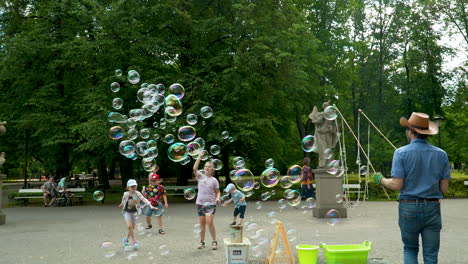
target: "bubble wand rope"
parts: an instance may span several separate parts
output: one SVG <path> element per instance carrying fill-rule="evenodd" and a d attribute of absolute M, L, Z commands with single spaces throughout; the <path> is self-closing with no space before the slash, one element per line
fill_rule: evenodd
<path fill-rule="evenodd" d="M 395 150 L 397 149 L 391 142 L 377 127 L 367 116 L 361 109 L 358 109 L 358 112 L 362 114 L 369 122 L 380 134 Z"/>
<path fill-rule="evenodd" d="M 340 115 L 342 119 L 350 131 L 357 143 L 362 152 L 362 153 L 366 158 L 370 167 L 371 167 L 375 175 L 376 171 L 374 167 L 369 159 L 367 154 L 361 145 L 356 136 L 352 130 L 350 126 L 342 114 L 336 106 L 337 105 L 334 105 L 336 109 Z M 390 199 L 390 198 L 384 187 L 381 184 L 382 189 L 386 195 L 388 199 L 389 201 Z"/>

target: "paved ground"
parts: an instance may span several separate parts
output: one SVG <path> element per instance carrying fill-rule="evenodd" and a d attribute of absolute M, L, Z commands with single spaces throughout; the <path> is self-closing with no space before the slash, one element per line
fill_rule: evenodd
<path fill-rule="evenodd" d="M 225 263 L 225 248 L 221 241 L 223 237 L 229 237 L 228 224 L 231 220 L 232 206 L 227 208 L 219 208 L 215 219 L 220 245 L 219 251 L 213 251 L 208 247 L 201 250 L 196 249 L 199 239 L 194 237 L 193 226 L 198 222 L 194 204 L 172 204 L 163 217 L 167 234 L 158 236 L 155 229 L 151 232 L 137 231 L 141 246 L 135 257 L 129 252 L 125 252 L 120 242 L 126 231 L 120 209 L 115 206 L 80 206 L 60 208 L 45 208 L 35 207 L 2 209 L 7 215 L 7 224 L 0 227 L 0 263 L 81 263 L 129 263 L 147 263 L 154 262 L 195 264 L 200 263 Z M 397 221 L 397 202 L 368 202 L 359 204 L 357 208 L 349 210 L 350 218 L 341 220 L 336 226 L 331 226 L 322 219 L 313 218 L 310 211 L 305 213 L 302 209 L 288 208 L 280 213 L 275 202 L 267 202 L 260 211 L 255 208 L 255 204 L 250 202 L 246 214 L 250 223 L 256 222 L 258 226 L 266 231 L 265 240 L 271 239 L 273 228 L 268 212 L 277 211 L 275 218 L 284 222 L 287 231 L 294 228 L 297 232 L 296 239 L 290 243 L 293 248 L 298 244 L 318 244 L 322 242 L 329 244 L 359 244 L 368 239 L 374 244 L 368 258 L 380 258 L 384 261 L 368 263 L 382 263 L 395 264 L 402 263 L 402 247 Z M 445 200 L 442 205 L 443 221 L 442 242 L 439 260 L 440 264 L 468 264 L 468 255 L 465 248 L 468 243 L 468 211 L 467 200 Z M 108 251 L 98 247 L 105 241 L 113 242 L 115 247 Z M 164 244 L 170 252 L 162 257 L 160 248 Z M 144 218 L 139 216 L 138 223 L 144 223 Z M 320 263 L 324 263 L 322 253 L 320 253 Z M 105 256 L 109 253 L 115 255 L 109 258 Z M 266 253 L 266 245 L 261 250 Z"/>

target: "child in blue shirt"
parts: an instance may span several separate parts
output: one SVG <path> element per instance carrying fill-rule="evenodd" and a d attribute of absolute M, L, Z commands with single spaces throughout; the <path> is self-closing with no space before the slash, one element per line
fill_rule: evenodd
<path fill-rule="evenodd" d="M 230 183 L 226 188 L 224 191 L 231 194 L 231 199 L 230 199 L 223 204 L 223 206 L 227 206 L 230 202 L 234 201 L 235 209 L 233 215 L 234 218 L 232 224 L 231 222 L 231 226 L 242 226 L 243 223 L 246 206 L 245 196 L 241 191 L 237 190 L 234 184 Z M 238 214 L 239 216 L 239 220 L 240 220 L 238 225 L 236 224 Z"/>

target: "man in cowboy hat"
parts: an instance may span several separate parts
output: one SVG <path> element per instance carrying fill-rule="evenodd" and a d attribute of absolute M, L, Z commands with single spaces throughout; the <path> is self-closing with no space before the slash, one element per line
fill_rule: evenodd
<path fill-rule="evenodd" d="M 404 249 L 404 264 L 418 264 L 417 258 L 419 249 L 418 239 L 421 234 L 422 240 L 424 264 L 434 264 L 438 262 L 438 254 L 440 242 L 440 232 L 442 225 L 440 210 L 440 200 L 448 189 L 448 179 L 450 179 L 450 167 L 448 157 L 445 151 L 432 145 L 427 142 L 427 136 L 438 134 L 438 127 L 429 120 L 429 116 L 424 113 L 413 112 L 408 121 L 405 117 L 400 117 L 400 124 L 406 128 L 406 136 L 411 143 L 394 151 L 391 174 L 392 178 L 385 178 L 379 173 L 374 174 L 374 182 L 394 190 L 400 191 L 399 198 L 399 223 Z"/>

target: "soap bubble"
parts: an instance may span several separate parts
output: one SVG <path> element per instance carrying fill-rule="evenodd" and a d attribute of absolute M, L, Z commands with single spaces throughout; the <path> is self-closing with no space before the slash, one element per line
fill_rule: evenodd
<path fill-rule="evenodd" d="M 333 156 L 333 151 L 330 149 L 325 149 L 324 151 L 324 155 L 325 159 L 331 159 Z"/>
<path fill-rule="evenodd" d="M 178 137 L 180 140 L 185 142 L 193 140 L 196 136 L 196 129 L 191 126 L 183 126 L 179 128 L 178 133 Z"/>
<path fill-rule="evenodd" d="M 118 92 L 120 89 L 120 84 L 118 82 L 115 82 L 111 83 L 111 91 L 114 92 Z"/>
<path fill-rule="evenodd" d="M 161 256 L 165 256 L 169 254 L 170 252 L 170 251 L 167 245 L 161 245 L 160 247 L 159 245 L 160 254 Z"/>
<path fill-rule="evenodd" d="M 119 151 L 122 155 L 127 156 L 129 156 L 135 153 L 136 149 L 136 147 L 135 143 L 131 140 L 125 140 L 121 142 L 120 141 L 119 147 Z"/>
<path fill-rule="evenodd" d="M 219 154 L 221 149 L 220 150 L 220 146 L 216 145 L 212 145 L 210 148 L 210 150 L 211 154 L 216 155 L 218 155 Z"/>
<path fill-rule="evenodd" d="M 114 98 L 112 104 L 113 108 L 117 110 L 121 109 L 123 105 L 123 101 L 122 99 L 117 97 L 118 98 Z"/>
<path fill-rule="evenodd" d="M 300 192 L 296 190 L 292 190 L 287 196 L 287 201 L 289 205 L 294 207 L 298 206 L 301 202 L 301 197 Z"/>
<path fill-rule="evenodd" d="M 287 174 L 290 178 L 290 181 L 294 184 L 299 183 L 301 180 L 303 171 L 301 166 L 297 165 L 292 165 L 288 170 Z"/>
<path fill-rule="evenodd" d="M 159 126 L 159 124 L 156 120 L 154 123 L 153 121 L 153 126 L 154 128 L 158 128 Z"/>
<path fill-rule="evenodd" d="M 121 69 L 117 69 L 116 71 L 115 69 L 115 76 L 119 77 L 122 76 L 123 73 Z"/>
<path fill-rule="evenodd" d="M 186 121 L 189 125 L 193 125 L 197 124 L 197 116 L 194 114 L 188 114 L 186 118 Z"/>
<path fill-rule="evenodd" d="M 98 190 L 93 193 L 93 198 L 94 200 L 100 202 L 98 201 L 102 201 L 104 198 L 104 193 L 102 191 Z"/>
<path fill-rule="evenodd" d="M 167 144 L 172 144 L 174 142 L 175 138 L 173 134 L 167 134 L 164 139 L 164 142 Z"/>
<path fill-rule="evenodd" d="M 193 188 L 188 188 L 184 190 L 184 198 L 188 200 L 193 200 L 195 198 L 197 193 L 196 192 Z"/>
<path fill-rule="evenodd" d="M 338 176 L 342 176 L 341 175 L 343 171 L 341 168 L 341 165 L 339 160 L 332 160 L 327 166 L 327 172 L 330 174 Z M 338 173 L 339 172 L 341 173 Z"/>
<path fill-rule="evenodd" d="M 213 159 L 212 162 L 215 170 L 221 170 L 223 166 L 222 162 L 218 159 Z"/>
<path fill-rule="evenodd" d="M 205 141 L 204 139 L 199 137 L 200 138 L 197 138 L 193 141 L 199 144 L 201 149 L 204 149 L 205 147 Z"/>
<path fill-rule="evenodd" d="M 108 121 L 112 123 L 126 123 L 128 118 L 126 118 L 128 117 L 117 112 L 109 112 L 108 115 Z"/>
<path fill-rule="evenodd" d="M 112 139 L 117 140 L 121 139 L 124 135 L 124 131 L 122 127 L 118 126 L 113 126 L 115 127 L 111 127 L 109 131 L 109 135 Z"/>
<path fill-rule="evenodd" d="M 267 191 L 267 192 L 261 194 L 261 200 L 264 201 L 268 200 L 271 196 L 270 192 Z"/>
<path fill-rule="evenodd" d="M 274 166 L 274 160 L 271 158 L 270 158 L 266 160 L 265 163 L 265 167 L 268 168 L 273 168 Z"/>
<path fill-rule="evenodd" d="M 200 115 L 204 118 L 206 119 L 211 117 L 213 115 L 213 111 L 209 106 L 205 106 L 201 108 Z"/>
<path fill-rule="evenodd" d="M 286 200 L 284 199 L 279 199 L 278 201 L 278 205 L 280 210 L 284 210 L 287 206 Z"/>
<path fill-rule="evenodd" d="M 343 195 L 341 194 L 337 194 L 336 197 L 336 202 L 338 203 L 342 203 L 343 201 Z"/>
<path fill-rule="evenodd" d="M 156 85 L 156 87 L 158 94 L 159 94 L 163 95 L 165 92 L 165 86 L 162 84 L 160 83 Z"/>
<path fill-rule="evenodd" d="M 148 139 L 150 135 L 150 130 L 146 128 L 142 129 L 140 131 L 140 137 L 144 139 Z"/>
<path fill-rule="evenodd" d="M 301 142 L 301 146 L 303 150 L 303 151 L 308 152 L 312 152 L 316 150 L 316 147 L 314 143 L 314 136 L 312 135 L 308 135 L 304 137 Z"/>
<path fill-rule="evenodd" d="M 128 129 L 127 135 L 128 139 L 133 140 L 134 140 L 138 137 L 138 133 L 136 129 L 130 129 L 129 131 Z"/>
<path fill-rule="evenodd" d="M 368 166 L 361 166 L 359 170 L 359 174 L 362 175 L 367 175 L 368 173 Z"/>
<path fill-rule="evenodd" d="M 262 185 L 268 188 L 271 188 L 277 185 L 280 179 L 280 173 L 277 169 L 273 168 L 266 168 L 262 173 L 260 177 L 261 177 L 261 181 Z"/>
<path fill-rule="evenodd" d="M 256 204 L 256 208 L 257 210 L 261 210 L 262 209 L 262 205 L 260 201 L 257 201 Z"/>
<path fill-rule="evenodd" d="M 235 141 L 235 137 L 232 137 L 232 136 L 228 138 L 228 142 L 231 143 Z"/>
<path fill-rule="evenodd" d="M 233 165 L 237 168 L 244 168 L 245 166 L 245 160 L 241 157 L 237 156 L 239 157 L 235 157 L 233 160 Z"/>
<path fill-rule="evenodd" d="M 254 192 L 252 191 L 248 191 L 250 192 L 246 192 L 245 195 L 247 197 L 248 197 L 252 196 Z"/>
<path fill-rule="evenodd" d="M 330 106 L 326 107 L 323 113 L 323 116 L 328 120 L 334 120 L 336 119 L 338 115 L 337 110 L 335 106 Z"/>
<path fill-rule="evenodd" d="M 281 177 L 279 182 L 281 187 L 285 189 L 291 188 L 290 187 L 294 184 L 291 181 L 289 176 L 283 176 Z"/>
<path fill-rule="evenodd" d="M 187 147 L 185 144 L 181 143 L 173 143 L 168 149 L 168 155 L 169 159 L 175 162 L 179 162 L 183 160 L 188 155 L 187 151 Z"/>
<path fill-rule="evenodd" d="M 254 177 L 251 171 L 247 169 L 240 169 L 236 171 L 234 178 L 236 178 L 235 183 L 236 185 L 241 191 L 246 192 L 251 191 L 254 187 Z"/>
<path fill-rule="evenodd" d="M 136 152 L 139 156 L 143 156 L 147 155 L 148 149 L 148 147 L 147 142 L 143 141 L 141 141 L 136 144 Z"/>
<path fill-rule="evenodd" d="M 127 123 L 128 128 L 134 129 L 136 126 L 136 121 L 132 118 L 128 118 L 126 123 Z"/>
<path fill-rule="evenodd" d="M 183 110 L 182 104 L 178 97 L 172 94 L 165 97 L 165 113 L 170 116 L 173 117 L 175 117 L 181 115 Z"/>
<path fill-rule="evenodd" d="M 223 131 L 221 134 L 222 138 L 224 139 L 228 139 L 229 137 L 229 133 L 227 131 Z"/>
<path fill-rule="evenodd" d="M 314 198 L 310 197 L 311 198 L 307 198 L 305 202 L 306 202 L 307 207 L 310 208 L 310 209 L 315 207 L 316 206 L 316 202 Z"/>
<path fill-rule="evenodd" d="M 288 241 L 291 242 L 292 242 L 296 240 L 297 232 L 295 229 L 291 229 L 287 231 L 286 234 L 288 237 Z"/>
<path fill-rule="evenodd" d="M 326 213 L 325 218 L 328 224 L 332 226 L 336 225 L 339 221 L 341 216 L 340 217 L 340 213 L 337 210 L 333 209 L 331 209 Z"/>
<path fill-rule="evenodd" d="M 187 150 L 189 155 L 192 156 L 196 156 L 200 153 L 201 149 L 200 145 L 196 142 L 191 142 L 187 144 Z"/>
<path fill-rule="evenodd" d="M 208 160 L 210 156 L 208 152 L 209 151 L 204 150 L 202 151 L 201 151 L 199 155 L 203 156 L 202 157 L 201 160 L 204 161 Z"/>
<path fill-rule="evenodd" d="M 183 98 L 185 94 L 185 89 L 182 85 L 178 83 L 175 83 L 170 86 L 168 91 L 170 95 L 171 94 L 177 96 L 177 97 L 179 100 Z"/>
<path fill-rule="evenodd" d="M 255 182 L 254 185 L 254 189 L 256 189 L 256 190 L 260 188 L 260 183 L 259 182 Z M 237 170 L 233 170 L 235 174 L 235 172 Z"/>
<path fill-rule="evenodd" d="M 138 72 L 134 70 L 130 70 L 128 73 L 128 81 L 132 84 L 137 84 L 140 80 L 140 76 Z"/>
<path fill-rule="evenodd" d="M 202 204 L 201 211 L 206 215 L 210 215 L 214 213 L 215 209 L 215 205 L 211 205 L 207 203 L 206 202 L 203 206 Z"/>

